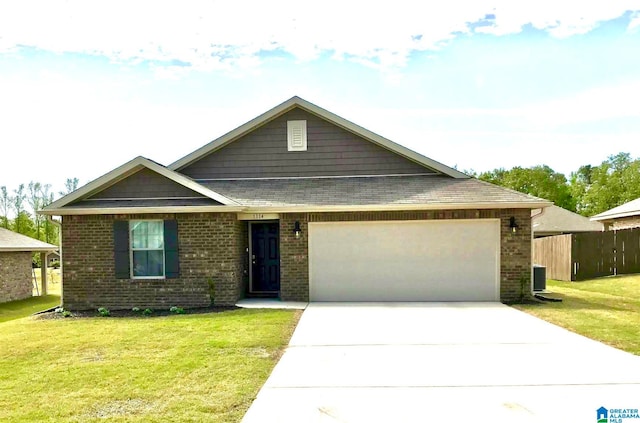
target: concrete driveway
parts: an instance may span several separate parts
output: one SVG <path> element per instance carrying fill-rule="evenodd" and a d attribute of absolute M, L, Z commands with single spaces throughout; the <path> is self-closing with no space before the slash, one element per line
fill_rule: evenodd
<path fill-rule="evenodd" d="M 602 406 L 608 409 L 640 409 L 640 358 L 580 336 L 498 303 L 311 303 L 305 311 L 287 349 L 242 422 L 414 422 L 418 421 L 565 422 L 596 422 L 596 410 Z"/>

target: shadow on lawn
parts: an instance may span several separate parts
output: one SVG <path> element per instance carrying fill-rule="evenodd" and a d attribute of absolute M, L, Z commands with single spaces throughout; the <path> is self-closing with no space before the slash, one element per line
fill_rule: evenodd
<path fill-rule="evenodd" d="M 627 307 L 605 304 L 600 301 L 578 298 L 568 295 L 556 293 L 544 294 L 548 297 L 561 299 L 563 302 L 538 302 L 527 304 L 539 308 L 551 308 L 559 310 L 566 310 L 567 312 L 579 310 L 590 310 L 613 311 L 623 312 L 630 311 L 631 305 Z"/>

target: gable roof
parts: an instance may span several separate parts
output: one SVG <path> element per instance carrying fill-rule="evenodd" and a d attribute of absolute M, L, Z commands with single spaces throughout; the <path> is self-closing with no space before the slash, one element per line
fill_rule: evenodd
<path fill-rule="evenodd" d="M 178 171 L 192 163 L 240 138 L 244 135 L 297 107 L 328 121 L 333 124 L 357 135 L 373 143 L 421 165 L 454 178 L 469 178 L 469 176 L 456 170 L 387 139 L 301 98 L 295 96 L 224 135 L 214 140 L 168 166 L 170 170 Z"/>
<path fill-rule="evenodd" d="M 0 228 L 0 252 L 23 252 L 40 251 L 44 252 L 49 251 L 54 251 L 58 250 L 58 246 L 46 243 L 38 240 L 12 231 L 4 228 Z"/>
<path fill-rule="evenodd" d="M 603 224 L 592 221 L 588 218 L 575 213 L 558 206 L 553 205 L 545 209 L 532 217 L 532 229 L 535 234 L 545 234 L 568 233 L 582 232 L 603 231 Z"/>
<path fill-rule="evenodd" d="M 138 156 L 132 160 L 54 202 L 40 211 L 41 214 L 56 215 L 62 213 L 64 207 L 84 198 L 88 197 L 101 191 L 144 168 L 149 169 L 175 182 L 225 206 L 237 206 L 238 204 L 232 200 L 209 189 L 199 184 L 187 177 L 141 156 Z M 119 212 L 124 213 L 121 209 Z"/>
<path fill-rule="evenodd" d="M 596 221 L 600 221 L 619 218 L 640 215 L 640 198 L 638 198 L 606 211 L 591 217 L 591 220 Z"/>

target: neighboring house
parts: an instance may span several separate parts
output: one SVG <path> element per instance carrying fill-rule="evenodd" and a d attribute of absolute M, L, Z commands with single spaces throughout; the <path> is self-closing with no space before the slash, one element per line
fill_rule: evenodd
<path fill-rule="evenodd" d="M 606 230 L 615 230 L 635 228 L 640 227 L 640 198 L 636 199 L 591 217 L 592 221 L 602 222 Z"/>
<path fill-rule="evenodd" d="M 32 296 L 33 287 L 32 256 L 33 252 L 41 252 L 42 262 L 46 262 L 46 257 L 47 253 L 58 250 L 57 246 L 43 242 L 9 230 L 0 227 L 0 303 L 28 298 Z M 43 274 L 43 292 L 46 292 L 46 270 Z"/>
<path fill-rule="evenodd" d="M 532 211 L 532 225 L 534 237 L 536 238 L 554 235 L 577 233 L 586 232 L 602 231 L 603 227 L 602 223 L 592 221 L 588 218 L 560 207 L 554 205 L 543 209 Z"/>
<path fill-rule="evenodd" d="M 166 167 L 140 156 L 46 207 L 44 214 L 62 216 L 64 303 L 65 308 L 207 306 L 210 302 L 208 282 L 213 284 L 215 305 L 232 305 L 242 297 L 267 296 L 300 301 L 509 301 L 519 298 L 522 281 L 531 280 L 531 210 L 550 206 L 551 202 L 482 182 L 386 139 L 298 97 L 294 97 Z"/>

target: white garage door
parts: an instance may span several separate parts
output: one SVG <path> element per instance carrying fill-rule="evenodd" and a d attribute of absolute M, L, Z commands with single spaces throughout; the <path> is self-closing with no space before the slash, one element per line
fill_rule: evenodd
<path fill-rule="evenodd" d="M 361 222 L 318 222 L 309 224 L 310 300 L 316 301 L 499 301 L 499 278 L 500 228 L 498 218 L 475 220 L 389 221 Z"/>

